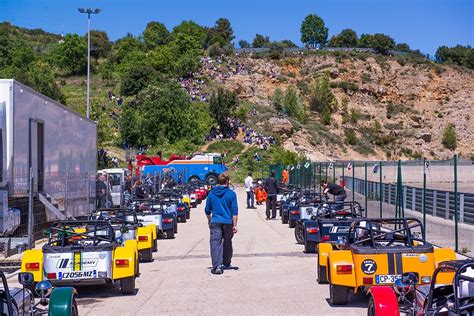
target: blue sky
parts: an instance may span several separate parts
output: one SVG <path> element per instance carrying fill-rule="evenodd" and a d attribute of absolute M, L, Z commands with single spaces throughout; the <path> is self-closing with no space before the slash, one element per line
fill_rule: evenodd
<path fill-rule="evenodd" d="M 148 22 L 154 20 L 162 22 L 170 29 L 184 20 L 193 20 L 201 25 L 212 26 L 218 17 L 226 17 L 231 21 L 237 41 L 241 39 L 252 40 L 256 33 L 267 35 L 273 40 L 289 39 L 300 45 L 300 26 L 303 19 L 308 13 L 316 13 L 324 19 L 331 35 L 339 33 L 343 28 L 352 28 L 359 34 L 381 32 L 390 35 L 398 42 L 406 42 L 413 48 L 418 48 L 426 53 L 433 54 L 440 45 L 452 46 L 458 44 L 474 46 L 474 4 L 474 0 L 288 0 L 153 0 L 0 0 L 0 21 L 8 21 L 15 25 L 30 28 L 41 28 L 47 31 L 57 33 L 75 33 L 84 34 L 86 29 L 86 18 L 77 11 L 78 7 L 98 7 L 102 9 L 101 13 L 93 18 L 92 28 L 106 31 L 111 39 L 115 40 L 130 32 L 135 35 L 140 34 Z"/>

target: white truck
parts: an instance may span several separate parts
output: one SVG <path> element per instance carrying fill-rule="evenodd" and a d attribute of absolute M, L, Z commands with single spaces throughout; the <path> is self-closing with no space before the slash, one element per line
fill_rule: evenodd
<path fill-rule="evenodd" d="M 33 177 L 32 186 L 34 194 L 34 213 L 36 229 L 40 230 L 50 221 L 88 215 L 95 206 L 94 202 L 97 165 L 97 127 L 95 122 L 88 119 L 55 101 L 12 79 L 0 79 L 0 236 L 23 235 L 27 232 L 28 196 L 30 184 L 30 170 Z"/>

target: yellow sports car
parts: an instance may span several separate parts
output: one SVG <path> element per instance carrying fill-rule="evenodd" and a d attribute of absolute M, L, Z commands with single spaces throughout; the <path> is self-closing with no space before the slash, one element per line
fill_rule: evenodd
<path fill-rule="evenodd" d="M 349 291 L 357 292 L 367 290 L 372 286 L 391 285 L 401 278 L 404 272 L 416 272 L 420 284 L 426 284 L 431 282 L 431 277 L 438 264 L 443 261 L 456 259 L 455 253 L 452 249 L 444 248 L 436 248 L 425 241 L 421 222 L 414 218 L 406 218 L 400 219 L 396 218 L 368 219 L 361 218 L 353 222 L 349 230 L 346 241 L 338 244 L 320 243 L 318 247 L 318 283 L 330 283 L 330 303 L 334 305 L 347 305 Z"/>

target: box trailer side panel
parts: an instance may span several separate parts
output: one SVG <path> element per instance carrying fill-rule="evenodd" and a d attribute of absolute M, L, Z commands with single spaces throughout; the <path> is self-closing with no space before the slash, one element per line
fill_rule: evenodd
<path fill-rule="evenodd" d="M 56 199 L 67 199 L 59 202 L 71 208 L 67 210 L 70 215 L 77 216 L 85 215 L 89 207 L 88 203 L 89 197 L 95 194 L 95 177 L 97 162 L 97 128 L 95 122 L 87 119 L 47 97 L 20 83 L 13 81 L 13 124 L 13 155 L 11 159 L 12 163 L 7 168 L 12 168 L 13 184 L 10 194 L 14 196 L 20 196 L 27 192 L 30 166 L 32 168 L 34 179 L 34 191 L 46 194 Z"/>

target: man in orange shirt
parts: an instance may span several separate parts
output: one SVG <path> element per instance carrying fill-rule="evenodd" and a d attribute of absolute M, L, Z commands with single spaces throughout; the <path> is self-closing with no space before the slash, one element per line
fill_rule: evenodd
<path fill-rule="evenodd" d="M 282 180 L 284 187 L 286 187 L 288 183 L 289 179 L 289 171 L 285 168 L 282 172 Z"/>

